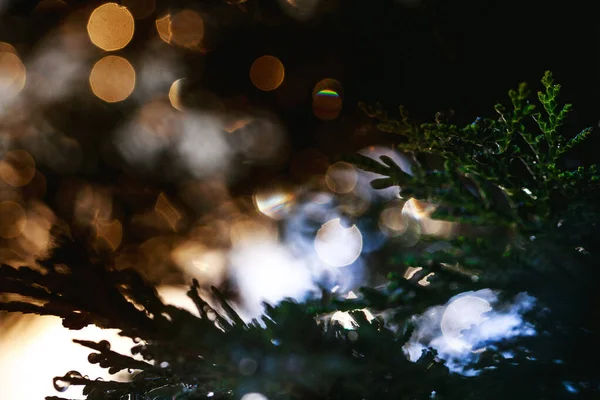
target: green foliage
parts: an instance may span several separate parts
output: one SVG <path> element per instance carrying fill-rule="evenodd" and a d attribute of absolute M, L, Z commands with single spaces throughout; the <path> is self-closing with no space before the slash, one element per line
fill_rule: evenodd
<path fill-rule="evenodd" d="M 538 221 L 545 221 L 551 216 L 557 197 L 570 202 L 596 188 L 599 178 L 597 166 L 581 167 L 573 173 L 559 168 L 561 158 L 567 151 L 583 141 L 591 133 L 591 129 L 585 129 L 568 141 L 559 132 L 571 107 L 568 103 L 560 108 L 557 100 L 561 85 L 554 84 L 551 73 L 547 71 L 542 80 L 544 87 L 538 94 L 544 113 L 536 112 L 536 106 L 529 101 L 530 93 L 525 83 L 509 93 L 511 108 L 498 104 L 494 107 L 498 118 L 478 118 L 473 123 L 462 127 L 438 121 L 419 126 L 409 119 L 404 109 L 400 107 L 400 120 L 391 119 L 380 106 L 372 107 L 362 106 L 371 117 L 379 120 L 378 129 L 404 136 L 406 141 L 399 145 L 399 149 L 413 156 L 414 164 L 410 172 L 404 171 L 387 156 L 381 157 L 381 163 L 360 155 L 346 157 L 361 168 L 385 176 L 371 182 L 374 188 L 399 186 L 403 197 L 412 197 L 445 206 L 434 215 L 438 218 L 453 221 L 514 227 L 520 230 L 539 230 Z M 415 156 L 425 154 L 436 156 L 444 161 L 443 168 L 431 169 L 421 164 Z"/>
<path fill-rule="evenodd" d="M 40 262 L 41 270 L 0 266 L 0 292 L 18 296 L 10 301 L 0 301 L 0 310 L 61 316 L 66 327 L 77 330 L 92 323 L 103 328 L 115 328 L 138 344 L 131 351 L 141 356 L 141 360 L 113 352 L 107 342 L 75 341 L 93 350 L 88 359 L 113 373 L 129 369 L 137 371 L 129 383 L 95 381 L 72 371 L 55 379 L 55 386 L 83 385 L 89 400 L 145 400 L 210 398 L 223 399 L 240 398 L 244 393 L 259 392 L 272 399 L 429 399 L 435 391 L 437 399 L 561 398 L 565 393 L 560 381 L 569 378 L 592 391 L 595 338 L 590 318 L 565 306 L 565 299 L 585 305 L 595 259 L 588 257 L 588 249 L 598 242 L 599 172 L 597 166 L 567 170 L 560 167 L 562 155 L 589 135 L 586 129 L 568 141 L 559 133 L 571 106 L 558 107 L 559 89 L 548 72 L 543 78 L 544 91 L 537 93 L 544 113 L 537 113 L 524 84 L 509 92 L 512 108 L 496 105 L 497 118 L 481 118 L 462 128 L 439 120 L 418 126 L 400 107 L 400 120 L 393 120 L 379 107 L 365 109 L 384 131 L 401 135 L 407 140 L 398 147 L 415 161 L 410 173 L 401 169 L 390 157 L 382 156 L 379 162 L 360 155 L 347 157 L 358 166 L 384 176 L 371 182 L 377 188 L 400 186 L 402 195 L 439 204 L 432 217 L 468 224 L 476 231 L 446 240 L 444 247 L 426 252 L 419 246 L 405 249 L 389 262 L 394 268 L 383 287 L 363 287 L 357 299 L 342 299 L 324 291 L 322 298 L 299 304 L 287 300 L 275 306 L 266 305 L 263 319 L 245 324 L 222 293 L 213 288 L 210 305 L 200 294 L 196 280 L 187 294 L 195 303 L 199 316 L 162 302 L 155 291 L 133 270 L 117 271 L 108 260 L 92 261 L 80 245 L 66 239 L 48 260 Z M 489 368 L 478 378 L 471 380 L 450 373 L 432 349 L 425 351 L 417 363 L 410 362 L 402 350 L 414 330 L 414 317 L 462 292 L 484 288 L 500 289 L 507 297 L 525 290 L 537 298 L 541 306 L 554 310 L 551 317 L 541 312 L 535 316 L 536 329 L 544 333 L 536 342 L 515 338 L 487 351 L 472 368 Z M 348 311 L 357 323 L 354 330 L 347 330 L 329 318 L 334 311 Z M 423 161 L 423 154 L 437 158 L 437 168 Z M 498 355 L 509 348 L 515 357 L 507 361 Z M 403 277 L 408 266 L 421 268 L 408 278 Z M 365 308 L 377 315 L 373 321 L 366 321 Z M 422 237 L 421 244 L 431 244 L 438 239 Z M 418 283 L 428 275 L 428 287 Z"/>

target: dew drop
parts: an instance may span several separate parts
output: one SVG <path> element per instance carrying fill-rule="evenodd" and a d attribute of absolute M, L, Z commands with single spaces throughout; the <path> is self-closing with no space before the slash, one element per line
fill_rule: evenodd
<path fill-rule="evenodd" d="M 65 377 L 72 379 L 80 379 L 82 378 L 82 374 L 77 371 L 73 370 L 66 373 Z"/>
<path fill-rule="evenodd" d="M 103 340 L 98 343 L 98 344 L 101 349 L 101 351 L 108 351 L 112 348 L 111 347 L 110 343 L 107 340 Z"/>
<path fill-rule="evenodd" d="M 70 384 L 70 383 L 64 380 L 60 377 L 55 377 L 53 380 L 53 385 L 56 391 L 60 392 L 64 392 L 69 388 Z"/>
<path fill-rule="evenodd" d="M 88 357 L 88 362 L 92 364 L 95 364 L 99 362 L 100 360 L 100 354 L 98 353 L 90 353 Z"/>

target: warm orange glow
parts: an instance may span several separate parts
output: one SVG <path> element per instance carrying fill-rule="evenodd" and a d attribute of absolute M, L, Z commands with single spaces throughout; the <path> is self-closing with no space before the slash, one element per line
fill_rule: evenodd
<path fill-rule="evenodd" d="M 338 117 L 341 111 L 342 107 L 342 100 L 340 96 L 335 91 L 329 90 L 323 90 L 318 92 L 313 101 L 313 111 L 315 115 L 320 119 L 326 121 L 332 120 Z"/>
<path fill-rule="evenodd" d="M 171 15 L 167 13 L 163 16 L 156 19 L 155 23 L 157 31 L 161 39 L 165 42 L 169 44 L 171 43 L 171 36 L 172 38 L 171 30 Z"/>
<path fill-rule="evenodd" d="M 181 91 L 182 87 L 185 82 L 185 77 L 177 80 L 171 85 L 168 96 L 172 106 L 176 109 L 180 111 L 184 110 L 183 104 L 181 100 Z"/>
<path fill-rule="evenodd" d="M 36 171 L 35 166 L 35 162 L 29 153 L 23 150 L 14 150 L 6 153 L 0 162 L 0 178 L 10 185 L 10 186 L 19 187 L 26 185 L 33 179 Z"/>
<path fill-rule="evenodd" d="M 156 136 L 166 137 L 174 135 L 177 131 L 177 113 L 166 99 L 155 99 L 143 106 L 139 111 L 137 117 L 137 121 L 140 127 L 146 132 L 148 132 Z"/>
<path fill-rule="evenodd" d="M 4 98 L 10 98 L 16 96 L 24 87 L 26 79 L 26 72 L 25 67 L 19 57 L 13 53 L 9 52 L 0 52 L 0 100 Z"/>
<path fill-rule="evenodd" d="M 339 194 L 347 193 L 353 190 L 356 185 L 358 179 L 358 175 L 356 169 L 352 165 L 345 162 L 338 162 L 331 165 L 328 169 L 325 177 L 326 183 L 330 190 L 336 193 L 341 193 Z"/>
<path fill-rule="evenodd" d="M 116 219 L 109 222 L 98 220 L 95 222 L 96 238 L 102 240 L 102 244 L 106 245 L 111 251 L 115 251 L 119 246 L 122 240 L 123 235 L 123 231 L 122 224 Z"/>
<path fill-rule="evenodd" d="M 318 93 L 325 90 L 330 90 L 338 94 L 343 99 L 343 88 L 339 81 L 331 78 L 327 78 L 318 82 L 315 86 L 313 90 L 312 95 L 313 101 Z"/>
<path fill-rule="evenodd" d="M 134 31 L 134 19 L 130 11 L 126 8 L 121 6 L 116 3 L 105 3 L 94 10 L 89 18 L 87 26 L 88 35 L 93 43 L 100 48 L 107 51 L 112 51 L 124 48 L 132 39 Z"/>
<path fill-rule="evenodd" d="M 11 53 L 17 56 L 19 56 L 17 50 L 11 44 L 4 42 L 0 42 L 0 53 Z"/>
<path fill-rule="evenodd" d="M 97 97 L 109 103 L 119 102 L 124 100 L 132 93 L 135 86 L 136 76 L 135 71 L 131 64 L 124 58 L 117 56 L 106 56 L 97 62 L 92 69 L 89 80 L 92 90 Z"/>
<path fill-rule="evenodd" d="M 200 45 L 204 37 L 204 22 L 201 17 L 197 12 L 190 10 L 182 10 L 173 16 L 170 22 L 171 41 L 179 46 L 187 48 L 194 48 Z"/>
<path fill-rule="evenodd" d="M 14 238 L 19 236 L 25 228 L 27 221 L 25 210 L 17 203 L 13 201 L 2 201 L 0 204 L 0 237 L 7 238 Z"/>
<path fill-rule="evenodd" d="M 265 91 L 271 91 L 277 89 L 282 83 L 284 79 L 284 66 L 278 58 L 269 55 L 265 55 L 255 60 L 250 69 L 250 78 L 253 84 L 259 89 Z"/>
<path fill-rule="evenodd" d="M 154 210 L 169 226 L 173 231 L 177 230 L 179 224 L 183 217 L 182 213 L 178 210 L 166 196 L 163 192 L 158 197 L 155 205 Z"/>
<path fill-rule="evenodd" d="M 151 15 L 154 11 L 156 6 L 156 0 L 123 0 L 122 5 L 126 7 L 131 12 L 135 19 L 142 19 L 146 18 Z"/>

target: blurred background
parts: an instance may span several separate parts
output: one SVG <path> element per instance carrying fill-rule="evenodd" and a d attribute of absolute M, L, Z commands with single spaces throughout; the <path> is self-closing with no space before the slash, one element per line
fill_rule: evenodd
<path fill-rule="evenodd" d="M 357 105 L 381 103 L 394 114 L 400 104 L 418 121 L 431 121 L 437 113 L 462 125 L 480 116 L 492 116 L 495 102 L 508 103 L 507 90 L 526 80 L 535 91 L 545 70 L 551 70 L 563 89 L 563 101 L 575 104 L 567 135 L 599 123 L 599 21 L 588 2 L 393 0 L 358 2 L 335 0 L 125 0 L 117 2 L 62 0 L 0 0 L 0 262 L 14 266 L 31 265 L 51 252 L 59 235 L 73 236 L 119 268 L 134 267 L 158 287 L 165 300 L 186 307 L 185 286 L 195 276 L 205 289 L 214 284 L 227 293 L 244 319 L 261 315 L 261 301 L 277 302 L 288 296 L 301 300 L 323 288 L 350 296 L 359 285 L 379 285 L 387 272 L 397 270 L 395 254 L 418 247 L 420 234 L 436 235 L 442 239 L 459 234 L 465 228 L 429 219 L 433 206 L 414 201 L 400 202 L 397 190 L 374 191 L 367 183 L 373 176 L 335 159 L 340 155 L 358 152 L 375 157 L 387 153 L 409 172 L 411 160 L 393 150 L 402 138 L 379 132 Z M 71 338 L 115 338 L 116 333 L 95 331 L 69 332 L 61 328 L 59 319 L 0 315 L 0 398 L 38 400 L 53 390 L 51 378 L 74 368 L 103 377 L 101 370 L 86 370 L 86 352 L 69 343 Z M 597 160 L 598 135 L 566 161 L 571 167 Z M 50 362 L 60 353 L 65 365 Z"/>

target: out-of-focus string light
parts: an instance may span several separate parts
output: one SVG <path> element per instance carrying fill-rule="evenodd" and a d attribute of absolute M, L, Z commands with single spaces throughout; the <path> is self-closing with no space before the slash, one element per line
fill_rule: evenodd
<path fill-rule="evenodd" d="M 170 12 L 161 16 L 156 19 L 155 24 L 159 36 L 165 43 L 170 44 L 172 35 L 171 32 L 171 17 Z"/>
<path fill-rule="evenodd" d="M 269 55 L 264 55 L 254 61 L 250 69 L 250 79 L 254 86 L 263 91 L 271 91 L 277 89 L 283 82 L 285 74 L 284 67 L 281 61 L 276 57 Z"/>
<path fill-rule="evenodd" d="M 25 85 L 26 79 L 26 69 L 18 55 L 12 52 L 0 51 L 0 103 L 4 100 L 11 99 L 21 92 L 21 91 Z"/>
<path fill-rule="evenodd" d="M 315 250 L 320 259 L 328 265 L 336 267 L 342 267 L 352 264 L 360 256 L 363 245 L 362 235 L 359 229 L 354 225 L 349 228 L 343 227 L 340 222 L 340 218 L 335 218 L 323 224 L 317 233 L 314 243 Z"/>
<path fill-rule="evenodd" d="M 258 211 L 271 218 L 277 220 L 285 218 L 289 214 L 294 203 L 295 197 L 293 193 L 283 188 L 268 188 L 257 191 L 252 198 Z"/>
<path fill-rule="evenodd" d="M 109 103 L 119 102 L 125 100 L 134 90 L 136 79 L 135 71 L 132 65 L 124 58 L 117 56 L 106 56 L 98 61 L 93 67 L 89 79 L 90 85 L 94 94 L 101 99 Z"/>
<path fill-rule="evenodd" d="M 342 100 L 340 96 L 334 91 L 330 90 L 323 90 L 318 92 L 313 101 L 313 111 L 315 115 L 320 119 L 326 121 L 332 120 L 338 117 L 341 111 L 342 107 Z"/>
<path fill-rule="evenodd" d="M 166 221 L 169 226 L 173 231 L 177 231 L 179 224 L 183 218 L 183 215 L 177 207 L 168 199 L 164 193 L 161 193 L 158 197 L 154 208 L 155 212 L 162 218 Z"/>
<path fill-rule="evenodd" d="M 326 174 L 325 179 L 327 185 L 331 191 L 340 194 L 347 193 L 353 190 L 357 183 L 358 177 L 357 171 L 351 164 L 344 162 L 336 162 L 329 167 Z"/>
<path fill-rule="evenodd" d="M 122 5 L 126 7 L 131 13 L 135 19 L 143 19 L 148 17 L 154 12 L 156 5 L 156 0 L 122 0 Z"/>
<path fill-rule="evenodd" d="M 115 3 L 105 3 L 94 10 L 90 16 L 87 26 L 88 35 L 93 44 L 106 51 L 114 51 L 124 48 L 131 40 L 135 29 L 133 16 L 127 8 Z"/>
<path fill-rule="evenodd" d="M 0 42 L 0 53 L 11 53 L 17 56 L 18 57 L 19 55 L 17 51 L 14 46 L 6 42 Z"/>
<path fill-rule="evenodd" d="M 14 201 L 7 200 L 0 202 L 0 237 L 8 239 L 18 237 L 23 231 L 27 223 L 27 218 L 26 213 L 22 206 Z"/>
<path fill-rule="evenodd" d="M 183 111 L 184 109 L 183 103 L 181 99 L 181 93 L 182 87 L 185 82 L 185 78 L 182 78 L 175 81 L 171 86 L 168 94 L 169 100 L 172 106 L 179 111 Z"/>
<path fill-rule="evenodd" d="M 444 311 L 441 321 L 440 326 L 444 337 L 449 344 L 459 350 L 471 346 L 466 342 L 461 339 L 463 330 L 471 328 L 474 325 L 480 324 L 487 319 L 485 313 L 492 310 L 490 303 L 484 299 L 476 296 L 471 296 L 467 295 L 458 298 L 450 303 Z"/>
<path fill-rule="evenodd" d="M 187 241 L 176 246 L 171 253 L 171 257 L 174 263 L 185 273 L 189 276 L 196 278 L 203 287 L 215 286 L 221 284 L 225 277 L 227 261 L 225 253 L 219 250 L 210 249 L 195 241 Z"/>
<path fill-rule="evenodd" d="M 387 237 L 395 237 L 404 233 L 407 229 L 409 224 L 408 217 L 405 213 L 403 213 L 402 205 L 394 203 L 393 205 L 386 207 L 381 213 L 379 219 L 379 228 Z"/>
<path fill-rule="evenodd" d="M 170 31 L 170 41 L 181 47 L 193 49 L 201 45 L 204 35 L 204 22 L 201 16 L 195 11 L 186 9 L 178 12 L 170 19 L 169 29 Z"/>
<path fill-rule="evenodd" d="M 343 88 L 340 82 L 335 79 L 330 78 L 326 78 L 318 82 L 313 89 L 312 95 L 313 101 L 320 92 L 328 90 L 335 92 L 339 97 L 343 99 Z"/>
<path fill-rule="evenodd" d="M 13 150 L 6 153 L 0 161 L 0 178 L 9 185 L 15 187 L 20 187 L 29 183 L 33 178 L 36 172 L 35 161 L 27 151 L 21 150 Z"/>

